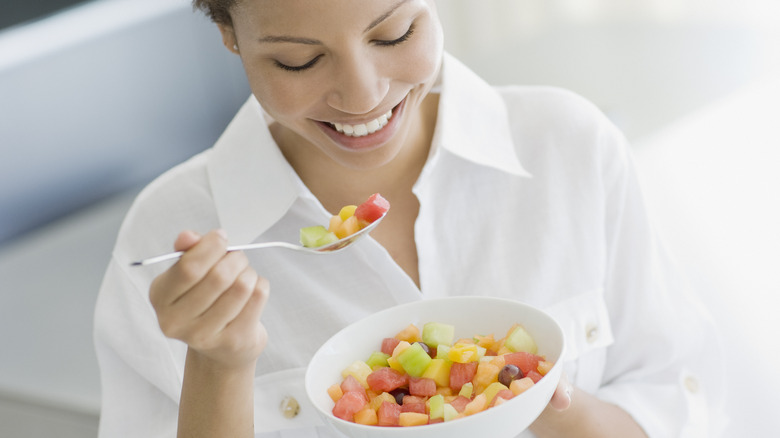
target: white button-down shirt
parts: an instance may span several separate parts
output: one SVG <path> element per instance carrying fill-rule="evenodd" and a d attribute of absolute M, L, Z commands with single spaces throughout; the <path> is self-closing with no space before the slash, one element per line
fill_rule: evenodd
<path fill-rule="evenodd" d="M 330 436 L 307 402 L 303 387 L 303 371 L 317 347 L 342 327 L 373 312 L 411 300 L 460 295 L 487 295 L 521 300 L 550 311 L 564 328 L 567 342 L 566 372 L 573 384 L 627 410 L 652 437 L 710 437 L 707 396 L 715 391 L 702 370 L 718 363 L 707 341 L 714 335 L 684 293 L 657 243 L 646 215 L 625 140 L 595 107 L 571 93 L 548 87 L 490 87 L 455 59 L 445 55 L 438 120 L 430 156 L 413 190 L 421 205 L 415 227 L 421 286 L 420 290 L 379 243 L 368 237 L 348 251 L 317 258 L 279 248 L 247 253 L 254 268 L 271 282 L 271 297 L 262 318 L 270 340 L 257 365 L 255 420 L 257 437 Z M 140 436 L 149 438 L 174 436 L 186 346 L 162 335 L 148 297 L 150 281 L 168 266 L 130 267 L 133 260 L 169 251 L 177 234 L 185 228 L 204 232 L 221 226 L 234 244 L 256 241 L 296 241 L 300 227 L 327 222 L 330 215 L 299 179 L 275 145 L 259 104 L 251 97 L 213 148 L 164 174 L 140 194 L 121 229 L 96 307 L 95 336 L 103 383 L 101 437 Z M 291 415 L 290 400 L 297 402 L 297 415 Z"/>

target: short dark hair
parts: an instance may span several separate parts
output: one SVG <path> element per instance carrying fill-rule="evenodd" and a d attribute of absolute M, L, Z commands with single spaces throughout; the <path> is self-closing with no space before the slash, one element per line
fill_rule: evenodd
<path fill-rule="evenodd" d="M 232 20 L 230 14 L 230 9 L 236 4 L 238 0 L 192 0 L 193 8 L 200 10 L 206 14 L 212 21 L 218 24 L 232 25 Z"/>

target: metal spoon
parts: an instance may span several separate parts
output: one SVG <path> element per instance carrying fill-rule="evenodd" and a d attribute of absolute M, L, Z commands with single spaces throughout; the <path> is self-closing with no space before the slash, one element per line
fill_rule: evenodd
<path fill-rule="evenodd" d="M 373 222 L 353 234 L 326 245 L 313 248 L 305 247 L 301 245 L 284 242 L 266 242 L 231 246 L 227 247 L 227 252 L 251 250 L 276 247 L 294 250 L 312 254 L 323 254 L 341 251 L 366 235 L 378 225 L 385 217 L 386 213 Z M 183 251 L 175 252 L 148 258 L 131 263 L 131 266 L 145 266 L 168 260 L 177 259 L 183 255 Z"/>

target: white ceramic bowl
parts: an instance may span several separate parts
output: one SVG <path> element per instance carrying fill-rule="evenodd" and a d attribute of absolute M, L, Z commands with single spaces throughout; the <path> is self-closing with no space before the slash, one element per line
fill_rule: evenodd
<path fill-rule="evenodd" d="M 307 394 L 325 422 L 334 429 L 351 438 L 443 438 L 489 436 L 493 438 L 514 437 L 529 426 L 538 416 L 548 403 L 560 378 L 564 345 L 563 333 L 559 325 L 547 314 L 538 309 L 516 301 L 484 297 L 453 297 L 440 299 L 423 300 L 400 305 L 378 312 L 348 326 L 329 339 L 314 355 L 306 371 L 305 382 Z M 356 360 L 364 359 L 379 348 L 382 338 L 393 336 L 411 323 L 421 328 L 426 322 L 439 322 L 455 325 L 455 338 L 471 337 L 476 334 L 492 334 L 501 338 L 514 323 L 521 323 L 536 341 L 539 354 L 556 363 L 546 376 L 528 390 L 505 403 L 474 415 L 447 422 L 413 427 L 383 427 L 362 425 L 342 420 L 332 415 L 333 402 L 327 394 L 328 387 L 341 381 L 341 371 Z"/>

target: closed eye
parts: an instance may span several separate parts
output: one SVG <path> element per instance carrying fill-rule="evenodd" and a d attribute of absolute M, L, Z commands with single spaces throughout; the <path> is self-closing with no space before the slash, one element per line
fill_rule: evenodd
<path fill-rule="evenodd" d="M 323 55 L 319 55 L 302 65 L 292 66 L 282 63 L 278 61 L 274 61 L 276 66 L 284 70 L 294 72 L 298 72 L 306 70 L 314 66 L 319 60 Z"/>
<path fill-rule="evenodd" d="M 383 46 L 390 47 L 398 45 L 408 40 L 414 32 L 415 28 L 414 23 L 412 23 L 406 33 L 397 39 L 388 41 L 384 40 L 374 40 L 374 43 L 379 46 Z"/>

